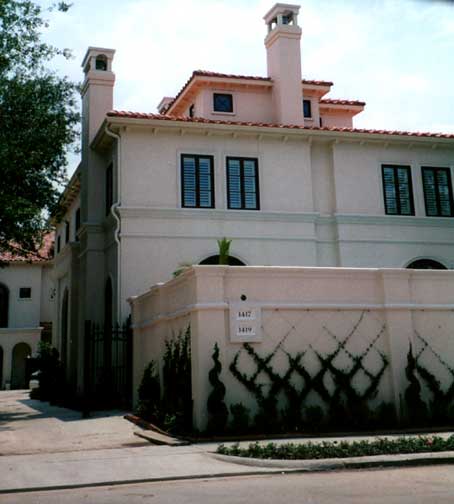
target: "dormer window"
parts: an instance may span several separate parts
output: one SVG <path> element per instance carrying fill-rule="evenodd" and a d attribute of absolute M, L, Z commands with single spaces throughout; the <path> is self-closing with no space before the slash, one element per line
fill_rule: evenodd
<path fill-rule="evenodd" d="M 193 103 L 189 108 L 189 117 L 193 118 L 195 114 L 194 115 L 194 110 L 195 108 Z"/>
<path fill-rule="evenodd" d="M 303 110 L 304 118 L 312 118 L 311 104 L 311 100 L 303 100 Z"/>
<path fill-rule="evenodd" d="M 95 69 L 101 71 L 107 71 L 107 59 L 105 55 L 100 55 L 96 57 L 95 64 Z"/>
<path fill-rule="evenodd" d="M 233 98 L 232 94 L 214 93 L 213 96 L 213 108 L 214 112 L 229 113 L 233 113 Z"/>

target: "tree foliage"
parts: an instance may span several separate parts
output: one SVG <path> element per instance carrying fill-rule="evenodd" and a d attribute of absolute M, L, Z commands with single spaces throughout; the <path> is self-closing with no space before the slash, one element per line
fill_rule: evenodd
<path fill-rule="evenodd" d="M 56 56 L 71 57 L 68 49 L 59 49 L 42 41 L 42 32 L 48 25 L 43 16 L 51 10 L 67 11 L 70 6 L 63 2 L 50 5 L 45 11 L 37 2 L 26 0 L 0 0 L 0 173 L 1 177 L 0 192 L 0 252 L 11 251 L 17 254 L 28 254 L 38 248 L 46 228 L 47 215 L 55 208 L 59 194 L 59 188 L 65 180 L 68 148 L 73 148 L 78 135 L 76 127 L 79 121 L 76 93 L 78 87 L 65 77 L 60 77 L 47 66 Z"/>

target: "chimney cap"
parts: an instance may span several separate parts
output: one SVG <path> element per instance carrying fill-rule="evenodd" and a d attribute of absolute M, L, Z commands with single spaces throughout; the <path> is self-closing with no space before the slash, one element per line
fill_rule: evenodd
<path fill-rule="evenodd" d="M 106 60 L 112 61 L 115 53 L 115 49 L 106 48 L 89 46 L 86 52 L 82 62 L 81 66 L 86 72 L 87 65 L 92 57 L 95 57 L 103 55 L 108 59 Z"/>
<path fill-rule="evenodd" d="M 265 15 L 263 18 L 266 24 L 270 24 L 278 15 L 284 15 L 293 14 L 298 15 L 300 9 L 300 5 L 279 3 L 276 3 Z"/>

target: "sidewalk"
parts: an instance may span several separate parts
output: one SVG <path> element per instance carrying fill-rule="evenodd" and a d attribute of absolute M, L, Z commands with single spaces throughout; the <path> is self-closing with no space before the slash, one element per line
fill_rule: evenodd
<path fill-rule="evenodd" d="M 272 461 L 218 456 L 214 454 L 219 443 L 202 443 L 185 446 L 158 446 L 149 444 L 133 434 L 141 429 L 122 418 L 123 412 L 97 412 L 92 418 L 83 420 L 78 412 L 30 400 L 27 391 L 1 391 L 0 399 L 0 493 L 107 485 L 156 481 L 289 472 L 294 471 L 314 471 L 397 465 L 454 463 L 454 452 L 411 455 L 404 455 L 301 461 Z M 348 440 L 374 439 L 375 435 L 342 437 L 285 439 L 260 441 L 282 443 L 290 442 L 299 443 Z M 437 433 L 436 435 L 447 437 L 452 433 Z M 240 445 L 249 445 L 244 440 Z"/>
<path fill-rule="evenodd" d="M 171 480 L 290 472 L 334 470 L 397 466 L 443 464 L 454 463 L 454 452 L 417 454 L 300 461 L 270 461 L 218 456 L 213 454 L 218 444 L 207 443 L 180 447 L 150 445 L 142 447 L 28 455 L 5 456 L 0 458 L 0 493 L 69 488 Z M 292 441 L 295 442 L 309 442 L 307 438 Z M 311 439 L 318 442 L 323 439 Z"/>
<path fill-rule="evenodd" d="M 0 492 L 5 493 L 9 491 L 28 491 L 40 489 L 60 488 L 159 480 L 219 476 L 240 474 L 274 472 L 274 469 L 258 469 L 254 467 L 246 467 L 213 459 L 206 451 L 214 451 L 217 445 L 195 445 L 180 447 L 156 446 L 150 445 L 144 447 L 31 455 L 24 455 L 0 457 Z"/>

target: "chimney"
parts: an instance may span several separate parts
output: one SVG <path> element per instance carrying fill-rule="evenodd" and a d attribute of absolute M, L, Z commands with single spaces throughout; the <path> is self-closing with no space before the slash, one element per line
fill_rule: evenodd
<path fill-rule="evenodd" d="M 297 22 L 300 6 L 296 5 L 278 3 L 263 17 L 268 28 L 268 33 L 265 39 L 265 44 L 267 51 L 267 62 L 268 76 L 273 80 L 273 102 L 276 122 L 283 124 L 289 124 L 304 125 L 301 65 L 301 56 L 300 43 L 302 31 Z"/>
<path fill-rule="evenodd" d="M 105 117 L 106 113 L 113 109 L 113 89 L 115 81 L 115 76 L 112 70 L 112 61 L 116 50 L 96 47 L 89 47 L 83 60 L 82 65 L 85 77 L 82 89 L 82 144 L 83 148 L 88 146 L 95 136 Z"/>

